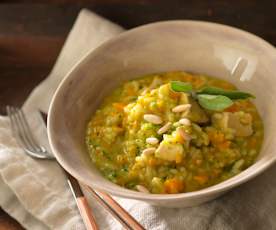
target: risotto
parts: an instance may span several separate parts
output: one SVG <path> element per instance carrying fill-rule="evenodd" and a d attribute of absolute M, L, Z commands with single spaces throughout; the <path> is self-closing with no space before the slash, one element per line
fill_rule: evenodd
<path fill-rule="evenodd" d="M 93 115 L 87 127 L 86 140 L 88 151 L 93 162 L 107 179 L 121 186 L 142 192 L 162 194 L 181 193 L 199 190 L 221 182 L 239 173 L 253 164 L 260 150 L 263 138 L 263 124 L 254 104 L 250 100 L 255 97 L 248 93 L 238 91 L 231 83 L 211 77 L 183 72 L 170 72 L 159 74 L 154 74 L 123 83 L 120 87 L 114 90 L 104 101 L 100 107 Z"/>

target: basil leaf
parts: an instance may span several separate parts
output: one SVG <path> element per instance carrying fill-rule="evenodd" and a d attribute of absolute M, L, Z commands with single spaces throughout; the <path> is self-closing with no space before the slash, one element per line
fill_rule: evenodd
<path fill-rule="evenodd" d="M 201 94 L 218 95 L 222 95 L 227 97 L 231 99 L 240 99 L 255 98 L 255 96 L 249 93 L 244 92 L 236 90 L 225 90 L 221 88 L 215 87 L 206 87 L 197 92 L 197 94 Z"/>
<path fill-rule="evenodd" d="M 201 94 L 197 96 L 197 97 L 199 104 L 204 108 L 209 110 L 220 111 L 225 109 L 229 107 L 233 104 L 233 101 L 229 98 L 225 96 L 221 95 L 215 95 Z"/>
<path fill-rule="evenodd" d="M 171 84 L 171 88 L 173 91 L 180 92 L 191 92 L 193 89 L 192 85 L 191 84 L 191 83 L 184 82 L 178 81 L 171 81 L 170 86 Z"/>

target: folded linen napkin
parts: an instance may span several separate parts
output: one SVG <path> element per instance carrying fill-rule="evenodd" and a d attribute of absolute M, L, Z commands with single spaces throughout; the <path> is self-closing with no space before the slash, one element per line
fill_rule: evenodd
<path fill-rule="evenodd" d="M 32 159 L 19 148 L 11 133 L 7 117 L 0 117 L 0 204 L 3 209 L 22 224 L 26 229 L 73 229 L 82 230 L 84 226 L 78 212 L 75 202 L 69 189 L 62 171 L 55 162 Z M 186 229 L 193 230 L 222 229 L 276 229 L 276 179 L 276 168 L 271 168 L 260 176 L 216 200 L 197 207 L 177 209 L 169 209 L 151 206 L 138 201 L 114 198 L 147 229 L 159 230 L 164 229 Z M 69 35 L 58 59 L 49 77 L 44 81 L 33 91 L 23 107 L 33 128 L 36 132 L 36 136 L 44 146 L 48 146 L 45 127 L 37 113 L 37 109 L 47 112 L 51 98 L 58 84 L 74 64 L 83 56 L 106 40 L 123 31 L 122 28 L 86 10 L 82 10 L 79 15 L 74 26 Z M 96 216 L 100 229 L 121 229 L 120 225 L 93 200 L 88 192 L 84 191 Z"/>

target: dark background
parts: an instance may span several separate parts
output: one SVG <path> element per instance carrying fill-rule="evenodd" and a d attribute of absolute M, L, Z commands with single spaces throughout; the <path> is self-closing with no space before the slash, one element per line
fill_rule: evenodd
<path fill-rule="evenodd" d="M 87 8 L 119 24 L 128 29 L 143 24 L 162 20 L 183 19 L 201 20 L 221 23 L 237 27 L 255 34 L 276 45 L 276 1 L 244 0 L 215 0 L 211 1 L 203 0 L 194 0 L 190 1 L 180 0 L 90 0 L 51 0 L 47 1 L 37 0 L 30 1 L 18 0 L 0 1 L 0 110 L 3 111 L 3 107 L 7 104 L 20 106 L 24 101 L 32 89 L 36 85 L 47 76 L 51 69 L 64 42 L 67 35 L 75 20 L 80 9 Z M 22 229 L 19 224 L 6 214 L 0 208 L 0 230 Z"/>

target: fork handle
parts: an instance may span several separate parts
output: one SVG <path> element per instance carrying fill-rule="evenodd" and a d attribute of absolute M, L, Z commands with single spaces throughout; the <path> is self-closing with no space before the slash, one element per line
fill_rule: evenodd
<path fill-rule="evenodd" d="M 96 221 L 88 204 L 87 200 L 84 195 L 77 180 L 64 170 L 66 174 L 67 178 L 67 181 L 72 192 L 76 201 L 79 211 L 82 217 L 82 218 L 87 230 L 97 230 L 99 229 L 96 223 Z"/>

